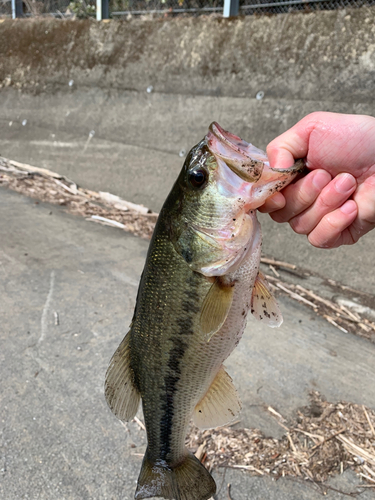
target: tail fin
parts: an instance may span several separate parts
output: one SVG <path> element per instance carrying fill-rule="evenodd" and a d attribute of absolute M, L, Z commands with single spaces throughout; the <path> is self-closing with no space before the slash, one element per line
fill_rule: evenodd
<path fill-rule="evenodd" d="M 148 460 L 146 451 L 138 481 L 137 489 L 135 495 L 136 500 L 158 497 L 169 500 L 207 500 L 215 494 L 216 490 L 216 485 L 214 480 L 210 474 L 201 463 L 193 454 L 189 453 L 182 462 L 173 468 L 167 465 L 165 461 L 161 461 L 153 463 Z"/>

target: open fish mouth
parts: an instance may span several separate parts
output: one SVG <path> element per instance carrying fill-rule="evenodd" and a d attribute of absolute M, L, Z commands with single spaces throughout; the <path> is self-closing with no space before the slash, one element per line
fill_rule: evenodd
<path fill-rule="evenodd" d="M 264 152 L 255 147 L 238 137 L 222 129 L 218 123 L 214 122 L 210 126 L 206 139 L 208 147 L 213 154 L 221 159 L 244 181 L 252 183 L 258 181 L 261 177 L 266 162 L 269 166 L 267 157 Z"/>
<path fill-rule="evenodd" d="M 237 136 L 226 131 L 217 123 L 214 122 L 210 125 L 208 134 L 206 136 L 206 143 L 211 153 L 215 156 L 219 163 L 223 161 L 230 169 L 235 174 L 248 185 L 243 184 L 240 190 L 245 196 L 247 209 L 253 209 L 257 208 L 264 203 L 266 199 L 282 189 L 287 185 L 299 174 L 305 170 L 305 161 L 302 159 L 297 160 L 290 168 L 284 169 L 274 168 L 270 167 L 269 161 L 266 153 Z"/>

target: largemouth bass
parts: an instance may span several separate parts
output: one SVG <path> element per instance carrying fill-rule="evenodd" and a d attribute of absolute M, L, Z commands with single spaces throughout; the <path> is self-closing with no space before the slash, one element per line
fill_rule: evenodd
<path fill-rule="evenodd" d="M 154 497 L 179 500 L 206 500 L 215 494 L 216 486 L 212 476 L 186 447 L 184 443 L 191 417 L 199 428 L 216 427 L 230 422 L 240 411 L 241 405 L 231 378 L 226 372 L 223 363 L 241 339 L 249 310 L 259 319 L 273 327 L 281 325 L 282 318 L 278 307 L 259 268 L 261 252 L 261 229 L 256 217 L 256 210 L 268 197 L 288 184 L 304 167 L 304 160 L 298 160 L 290 169 L 272 169 L 265 153 L 213 123 L 204 139 L 189 152 L 181 172 L 160 213 L 150 245 L 144 270 L 140 282 L 134 314 L 130 329 L 112 358 L 106 376 L 105 394 L 109 407 L 120 420 L 128 421 L 135 416 L 141 398 L 148 441 L 135 495 L 136 500 Z"/>

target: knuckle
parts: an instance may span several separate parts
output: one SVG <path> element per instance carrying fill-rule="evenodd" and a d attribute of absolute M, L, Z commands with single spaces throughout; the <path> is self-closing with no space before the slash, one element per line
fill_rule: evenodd
<path fill-rule="evenodd" d="M 317 209 L 321 212 L 326 213 L 330 211 L 334 208 L 335 208 L 332 203 L 332 199 L 331 199 L 327 196 L 322 195 L 317 198 L 316 205 Z"/>
<path fill-rule="evenodd" d="M 289 224 L 293 230 L 295 232 L 298 234 L 302 234 L 307 235 L 310 231 L 310 230 L 300 217 L 295 217 L 289 220 Z"/>

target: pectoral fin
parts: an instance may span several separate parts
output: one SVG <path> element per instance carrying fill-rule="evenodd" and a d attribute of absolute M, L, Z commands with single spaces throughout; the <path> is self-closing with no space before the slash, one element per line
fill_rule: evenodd
<path fill-rule="evenodd" d="M 130 344 L 129 346 L 130 335 L 127 334 L 114 354 L 112 358 L 106 374 L 105 387 L 105 397 L 108 405 L 113 413 L 122 421 L 128 421 L 132 419 L 137 412 L 141 396 L 134 385 L 134 375 L 130 365 Z"/>
<path fill-rule="evenodd" d="M 241 403 L 231 378 L 222 366 L 205 395 L 196 406 L 194 411 L 193 418 L 195 425 L 202 429 L 212 428 L 224 425 L 230 422 L 237 416 L 241 409 Z"/>
<path fill-rule="evenodd" d="M 200 325 L 202 333 L 207 337 L 208 342 L 214 334 L 220 329 L 228 315 L 233 299 L 235 284 L 233 283 L 227 284 L 222 277 L 217 277 L 210 289 L 203 303 L 200 319 Z"/>
<path fill-rule="evenodd" d="M 281 325 L 283 321 L 282 315 L 276 300 L 269 289 L 269 285 L 264 275 L 259 271 L 253 289 L 251 303 L 251 312 L 258 320 L 263 321 L 271 327 L 277 327 Z"/>

